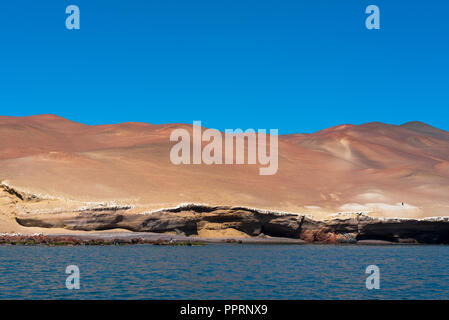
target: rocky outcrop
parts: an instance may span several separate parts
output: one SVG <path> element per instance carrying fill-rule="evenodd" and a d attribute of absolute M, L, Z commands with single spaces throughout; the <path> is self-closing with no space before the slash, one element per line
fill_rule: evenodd
<path fill-rule="evenodd" d="M 36 195 L 25 192 L 20 191 L 14 188 L 9 186 L 9 185 L 2 181 L 0 181 L 0 191 L 5 192 L 18 199 L 21 201 L 37 201 L 42 200 Z"/>
<path fill-rule="evenodd" d="M 161 210 L 149 213 L 131 214 L 122 209 L 103 209 L 102 211 L 88 210 L 80 212 L 66 213 L 65 212 L 48 214 L 23 214 L 16 217 L 18 223 L 26 227 L 36 226 L 43 227 L 64 228 L 72 230 L 83 230 L 87 231 L 120 228 L 138 232 L 157 232 L 162 233 L 171 232 L 189 236 L 196 235 L 204 228 L 212 228 L 218 230 L 233 229 L 250 236 L 257 236 L 261 234 L 294 238 L 300 238 L 300 225 L 303 217 L 298 215 L 280 215 L 276 213 L 266 213 L 251 209 L 243 208 L 220 206 L 213 207 L 190 205 L 185 207 Z"/>
<path fill-rule="evenodd" d="M 385 240 L 387 241 L 405 243 L 418 243 L 441 244 L 449 244 L 449 218 L 431 218 L 415 220 L 416 219 L 376 219 L 364 216 L 360 221 L 359 226 L 358 239 L 362 240 L 371 239 Z"/>
<path fill-rule="evenodd" d="M 23 227 L 62 228 L 70 230 L 89 231 L 124 229 L 134 232 L 169 234 L 188 237 L 217 238 L 223 237 L 240 238 L 256 237 L 263 238 L 271 237 L 297 239 L 312 243 L 404 243 L 449 244 L 449 217 L 442 217 L 419 219 L 387 218 L 379 219 L 361 213 L 355 214 L 337 214 L 333 219 L 317 220 L 305 215 L 243 207 L 221 206 L 213 206 L 197 204 L 186 204 L 175 207 L 146 212 L 142 212 L 129 205 L 92 205 L 75 210 L 57 209 L 49 211 L 13 210 L 17 203 L 29 208 L 29 204 L 35 204 L 45 200 L 38 196 L 17 190 L 1 182 L 0 189 L 3 199 L 2 208 L 9 208 L 7 214 Z"/>
<path fill-rule="evenodd" d="M 322 221 L 317 221 L 305 218 L 301 228 L 302 232 L 300 238 L 310 242 L 337 243 L 347 243 L 370 240 L 378 240 L 396 243 L 408 243 L 445 244 L 449 244 L 449 217 L 418 219 L 376 218 L 361 214 L 357 214 L 351 217 L 342 219 L 338 218 Z"/>
<path fill-rule="evenodd" d="M 354 214 L 327 220 L 314 220 L 307 216 L 290 213 L 282 213 L 239 207 L 192 205 L 187 205 L 174 208 L 145 213 L 129 213 L 127 208 L 108 208 L 85 210 L 78 212 L 63 212 L 48 214 L 23 214 L 16 217 L 17 223 L 29 227 L 62 228 L 87 231 L 112 229 L 119 228 L 137 232 L 170 233 L 187 236 L 196 236 L 216 232 L 226 234 L 245 235 L 251 237 L 261 236 L 282 237 L 303 240 L 312 243 L 356 243 L 357 241 L 378 240 L 396 243 L 410 243 L 449 244 L 449 218 L 408 219 L 380 219 L 361 214 Z"/>

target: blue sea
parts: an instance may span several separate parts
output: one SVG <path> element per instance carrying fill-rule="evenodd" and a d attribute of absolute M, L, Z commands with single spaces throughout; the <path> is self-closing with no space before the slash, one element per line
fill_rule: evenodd
<path fill-rule="evenodd" d="M 212 244 L 212 245 L 187 247 L 142 245 L 126 246 L 86 246 L 64 247 L 27 246 L 0 246 L 0 299 L 449 299 L 449 246 L 423 246 L 291 245 L 265 245 Z M 377 265 L 380 271 L 380 289 L 367 290 L 365 283 L 368 276 L 365 272 L 368 265 Z M 80 288 L 73 290 L 66 289 L 67 265 L 76 265 L 80 272 Z"/>

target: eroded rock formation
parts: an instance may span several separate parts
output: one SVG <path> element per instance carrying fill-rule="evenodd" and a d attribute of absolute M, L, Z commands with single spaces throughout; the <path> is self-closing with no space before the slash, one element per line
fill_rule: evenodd
<path fill-rule="evenodd" d="M 243 207 L 223 206 L 212 206 L 196 204 L 186 204 L 171 208 L 148 211 L 137 210 L 131 205 L 100 206 L 88 208 L 84 207 L 76 209 L 55 209 L 48 211 L 31 210 L 32 205 L 48 201 L 37 196 L 19 191 L 9 186 L 1 185 L 0 192 L 9 204 L 11 218 L 24 227 L 59 228 L 78 231 L 93 231 L 119 229 L 124 229 L 135 232 L 146 232 L 210 238 L 229 237 L 234 238 L 257 237 L 279 237 L 303 240 L 310 243 L 356 243 L 357 241 L 374 240 L 403 243 L 449 244 L 449 217 L 417 219 L 391 218 L 375 218 L 362 213 L 352 214 L 337 214 L 332 219 L 319 220 L 303 214 L 280 212 Z"/>
<path fill-rule="evenodd" d="M 253 237 L 260 236 L 283 237 L 303 240 L 308 242 L 329 243 L 354 243 L 359 240 L 381 240 L 399 243 L 408 243 L 449 244 L 449 219 L 438 218 L 432 219 L 380 219 L 367 216 L 363 214 L 357 214 L 346 217 L 320 221 L 302 215 L 260 211 L 254 209 L 222 206 L 212 207 L 196 205 L 191 205 L 170 209 L 166 209 L 149 213 L 133 214 L 128 214 L 126 209 L 120 208 L 107 208 L 100 210 L 87 210 L 79 212 L 63 212 L 47 214 L 23 214 L 16 217 L 17 223 L 29 227 L 62 228 L 87 231 L 112 229 L 119 228 L 139 232 L 174 233 L 188 236 L 199 236 L 206 230 L 213 232 L 226 234 L 233 229 L 235 236 L 248 236 Z"/>

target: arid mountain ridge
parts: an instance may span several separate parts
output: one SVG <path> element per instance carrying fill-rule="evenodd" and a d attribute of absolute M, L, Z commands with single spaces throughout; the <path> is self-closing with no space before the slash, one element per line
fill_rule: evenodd
<path fill-rule="evenodd" d="M 67 214 L 93 208 L 128 208 L 121 215 L 137 215 L 190 203 L 214 206 L 242 207 L 293 213 L 318 219 L 326 219 L 343 214 L 363 213 L 375 217 L 423 218 L 449 215 L 449 133 L 420 122 L 409 122 L 399 126 L 375 122 L 358 125 L 341 125 L 310 134 L 279 135 L 279 170 L 274 176 L 262 176 L 258 174 L 259 165 L 175 165 L 170 162 L 170 149 L 175 143 L 170 141 L 170 132 L 180 127 L 192 132 L 192 126 L 187 124 L 154 125 L 143 123 L 128 123 L 92 126 L 78 123 L 53 115 L 41 115 L 27 117 L 0 117 L 0 179 L 4 189 L 0 205 L 1 215 L 0 231 L 14 229 L 14 224 L 8 220 L 9 215 L 18 221 L 27 217 L 52 215 L 50 220 L 54 221 L 54 214 Z M 27 196 L 23 199 L 13 196 L 14 192 Z M 57 227 L 65 227 L 58 219 Z"/>

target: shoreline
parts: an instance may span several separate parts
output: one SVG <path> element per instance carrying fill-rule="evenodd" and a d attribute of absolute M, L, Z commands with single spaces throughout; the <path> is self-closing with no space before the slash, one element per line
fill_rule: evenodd
<path fill-rule="evenodd" d="M 113 232 L 105 233 L 93 232 L 89 234 L 21 234 L 17 233 L 13 234 L 0 234 L 0 245 L 95 245 L 127 245 L 142 244 L 165 245 L 194 245 L 217 244 L 221 243 L 226 244 L 298 244 L 300 245 L 307 243 L 301 239 L 281 238 L 283 237 L 263 238 L 259 237 L 245 238 L 232 237 L 220 238 L 211 238 L 191 237 L 154 233 L 130 232 Z"/>
<path fill-rule="evenodd" d="M 0 234 L 0 246 L 14 245 L 31 246 L 39 245 L 50 246 L 85 246 L 126 245 L 149 244 L 155 245 L 180 246 L 191 246 L 213 244 L 249 244 L 272 245 L 322 245 L 324 244 L 337 245 L 430 245 L 419 243 L 403 243 L 372 239 L 354 241 L 352 242 L 326 243 L 308 242 L 300 239 L 296 239 L 280 237 L 270 237 L 266 238 L 260 237 L 240 238 L 236 237 L 218 238 L 210 238 L 190 237 L 153 233 L 127 232 L 118 232 L 102 233 L 94 232 L 91 234 L 26 234 L 17 233 L 5 234 L 7 233 Z"/>

